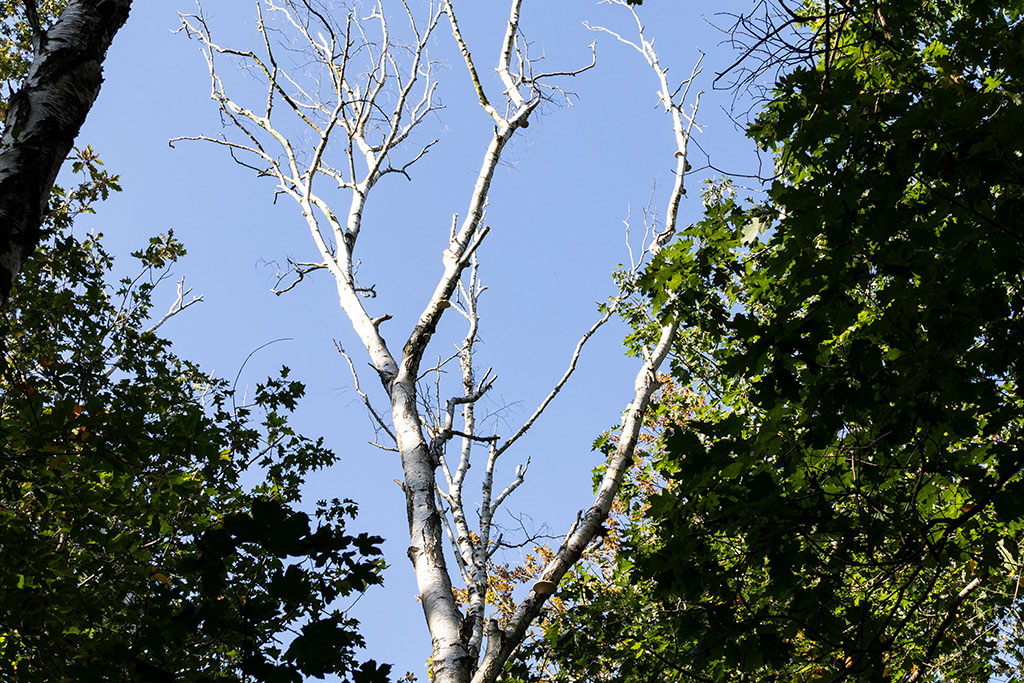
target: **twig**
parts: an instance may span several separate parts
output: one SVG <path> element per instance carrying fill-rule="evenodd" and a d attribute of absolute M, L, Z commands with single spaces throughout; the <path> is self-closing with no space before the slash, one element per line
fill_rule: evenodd
<path fill-rule="evenodd" d="M 167 321 L 191 306 L 195 304 L 203 301 L 203 295 L 193 297 L 190 301 L 184 303 L 184 297 L 192 292 L 192 288 L 184 289 L 184 277 L 177 282 L 177 296 L 165 314 L 155 323 L 144 332 L 144 334 L 153 334 Z M 125 358 L 124 354 L 121 354 L 110 363 L 105 372 L 105 377 L 110 377 L 116 369 L 118 369 Z"/>
<path fill-rule="evenodd" d="M 353 378 L 355 391 L 362 399 L 369 412 L 376 422 L 381 428 L 393 441 L 397 441 L 395 435 L 374 408 L 367 394 L 361 388 L 359 378 L 353 362 L 351 358 L 344 350 L 337 340 L 332 340 L 334 346 L 339 354 L 346 360 Z M 374 442 L 373 445 L 379 445 Z"/>

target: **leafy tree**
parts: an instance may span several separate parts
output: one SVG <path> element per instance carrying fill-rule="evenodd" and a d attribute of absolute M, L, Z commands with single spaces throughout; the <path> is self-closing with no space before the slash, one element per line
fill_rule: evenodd
<path fill-rule="evenodd" d="M 1022 31 L 1020 2 L 878 2 L 868 5 L 809 5 L 805 17 L 815 41 L 810 64 L 779 79 L 774 97 L 748 131 L 756 143 L 776 155 L 778 173 L 763 205 L 743 205 L 725 185 L 709 188 L 706 217 L 660 254 L 644 278 L 657 314 L 678 313 L 688 326 L 675 348 L 673 376 L 709 402 L 666 433 L 656 463 L 666 491 L 642 498 L 647 519 L 630 530 L 628 547 L 604 578 L 578 577 L 579 598 L 548 637 L 565 678 L 716 680 L 987 680 L 1015 672 L 1024 646 L 1019 625 L 1020 538 L 1024 523 L 1021 441 L 1022 181 Z M 634 316 L 638 339 L 645 336 L 649 318 Z"/>
<path fill-rule="evenodd" d="M 314 518 L 295 507 L 305 474 L 337 460 L 320 442 L 294 433 L 286 418 L 304 392 L 301 384 L 288 378 L 287 368 L 257 388 L 251 404 L 240 405 L 232 387 L 171 354 L 168 342 L 147 327 L 155 287 L 184 249 L 170 234 L 155 238 L 134 255 L 141 267 L 137 275 L 108 286 L 112 261 L 96 235 L 75 235 L 70 221 L 116 187 L 117 178 L 104 172 L 89 149 L 73 162 L 88 178 L 75 190 L 56 189 L 44 244 L 28 262 L 0 322 L 7 344 L 0 373 L 0 618 L 0 679 L 15 682 L 74 680 L 163 681 L 299 681 L 333 672 L 353 681 L 385 681 L 388 667 L 356 662 L 354 651 L 362 642 L 355 623 L 338 605 L 339 599 L 380 583 L 379 537 L 347 534 L 344 523 L 356 513 L 351 501 L 320 502 Z M 171 314 L 187 306 L 180 296 Z"/>

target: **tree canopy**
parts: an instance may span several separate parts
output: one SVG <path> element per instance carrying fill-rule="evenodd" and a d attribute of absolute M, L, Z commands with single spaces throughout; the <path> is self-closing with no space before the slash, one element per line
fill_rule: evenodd
<path fill-rule="evenodd" d="M 287 419 L 305 389 L 284 369 L 241 404 L 233 386 L 176 357 L 156 329 L 189 306 L 181 285 L 171 310 L 152 324 L 153 298 L 171 265 L 186 252 L 169 231 L 133 254 L 139 271 L 113 284 L 114 263 L 98 236 L 75 224 L 120 185 L 90 148 L 75 150 L 67 164 L 83 181 L 70 189 L 51 185 L 100 87 L 102 59 L 131 2 L 4 2 L 0 8 L 0 73 L 5 130 L 0 157 L 0 216 L 4 269 L 0 277 L 0 298 L 10 298 L 0 316 L 3 362 L 0 371 L 0 638 L 0 677 L 8 681 L 100 680 L 151 681 L 297 681 L 334 672 L 354 681 L 384 680 L 388 668 L 354 658 L 362 639 L 338 600 L 380 583 L 380 538 L 344 530 L 357 509 L 352 501 L 320 501 L 314 518 L 297 507 L 306 474 L 337 460 L 322 444 L 294 432 Z"/>
<path fill-rule="evenodd" d="M 484 212 L 503 149 L 559 88 L 544 81 L 589 70 L 534 73 L 514 1 L 497 64 L 502 90 L 479 75 L 449 1 L 419 23 L 409 11 L 411 44 L 397 43 L 384 15 L 332 17 L 300 0 L 277 7 L 303 42 L 278 44 L 274 23 L 257 23 L 265 54 L 217 45 L 201 12 L 182 20 L 207 53 L 214 96 L 232 133 L 190 136 L 227 147 L 232 157 L 296 201 L 321 260 L 292 263 L 296 284 L 314 270 L 327 270 L 389 400 L 381 413 L 353 379 L 373 419 L 402 457 L 413 563 L 433 645 L 434 680 L 985 681 L 1019 671 L 1024 645 L 1018 614 L 1024 505 L 1021 374 L 1022 106 L 1022 3 L 932 1 L 778 5 L 789 20 L 752 38 L 787 65 L 747 132 L 776 165 L 764 193 L 747 199 L 727 177 L 705 184 L 701 220 L 676 225 L 697 105 L 686 100 L 698 68 L 673 91 L 639 20 L 636 48 L 661 79 L 660 102 L 674 122 L 676 181 L 647 265 L 619 273 L 622 290 L 578 344 L 566 372 L 534 414 L 508 437 L 483 432 L 473 409 L 495 380 L 475 373 L 479 293 L 477 249 L 488 233 Z M 184 248 L 171 233 L 153 238 L 136 255 L 139 272 L 111 285 L 112 258 L 73 222 L 119 185 L 87 147 L 70 160 L 84 183 L 44 193 L 45 231 L 0 317 L 0 337 L 7 339 L 0 379 L 0 614 L 0 675 L 11 680 L 297 681 L 334 674 L 355 682 L 384 681 L 389 668 L 355 656 L 361 639 L 341 600 L 380 582 L 379 538 L 345 531 L 355 504 L 337 499 L 302 508 L 300 494 L 306 475 L 337 460 L 321 441 L 296 434 L 288 420 L 304 390 L 285 367 L 248 397 L 172 353 L 156 328 L 188 307 L 183 290 L 167 315 L 153 323 L 154 292 Z M 358 283 L 355 250 L 367 197 L 382 175 L 403 174 L 430 150 L 409 133 L 438 108 L 426 50 L 440 21 L 448 20 L 491 133 L 462 223 L 453 218 L 442 275 L 403 345 L 380 327 L 392 314 L 372 315 L 373 287 Z M 615 311 L 632 326 L 628 352 L 644 358 L 622 426 L 596 441 L 608 462 L 594 473 L 598 494 L 556 550 L 542 548 L 520 569 L 495 565 L 494 512 L 522 482 L 529 459 L 495 490 L 495 461 L 527 431 L 572 373 L 583 344 Z M 466 336 L 456 342 L 457 388 L 445 402 L 441 368 L 422 366 L 428 344 L 451 311 L 467 320 Z M 238 58 L 267 87 L 254 108 L 234 101 L 213 66 L 221 56 Z M 19 58 L 0 62 L 11 79 L 27 77 L 26 45 L 40 40 L 39 19 L 28 16 L 31 31 L 8 22 L 0 35 Z M 474 450 L 485 452 L 478 527 L 470 526 L 462 489 Z M 325 78 L 309 91 L 274 56 L 298 45 Z M 320 185 L 351 193 L 347 215 L 331 210 Z M 370 56 L 360 89 L 347 59 Z M 514 584 L 532 580 L 523 599 Z"/>
<path fill-rule="evenodd" d="M 290 428 L 287 417 L 303 394 L 303 385 L 288 378 L 288 368 L 258 387 L 249 402 L 241 404 L 233 386 L 172 355 L 168 342 L 148 327 L 155 289 L 184 249 L 170 234 L 154 238 L 135 255 L 140 270 L 112 287 L 108 281 L 114 264 L 97 235 L 77 236 L 72 222 L 118 185 L 89 149 L 73 161 L 86 180 L 73 190 L 56 188 L 44 243 L 27 264 L 0 322 L 7 344 L 0 376 L 0 587 L 0 671 L 4 680 L 290 681 L 334 672 L 354 681 L 385 680 L 387 668 L 354 659 L 362 639 L 338 600 L 380 583 L 380 537 L 346 533 L 345 525 L 357 508 L 349 501 L 321 501 L 314 518 L 296 507 L 306 473 L 335 462 L 335 454 Z M 170 314 L 188 306 L 182 291 Z"/>
<path fill-rule="evenodd" d="M 811 5 L 805 24 L 815 35 L 810 65 L 787 73 L 747 132 L 777 159 L 777 171 L 766 200 L 751 206 L 726 184 L 708 187 L 706 217 L 660 254 L 643 279 L 656 315 L 681 314 L 688 328 L 676 348 L 672 376 L 696 391 L 691 416 L 667 430 L 655 460 L 666 491 L 643 497 L 647 517 L 633 526 L 618 564 L 607 567 L 608 584 L 578 578 L 579 599 L 553 637 L 564 673 L 646 680 L 652 671 L 681 680 L 984 680 L 1016 669 L 1023 644 L 1018 618 L 1022 486 L 1021 335 L 1022 145 L 1020 3 L 878 2 L 870 7 Z M 643 336 L 646 317 L 632 320 Z"/>

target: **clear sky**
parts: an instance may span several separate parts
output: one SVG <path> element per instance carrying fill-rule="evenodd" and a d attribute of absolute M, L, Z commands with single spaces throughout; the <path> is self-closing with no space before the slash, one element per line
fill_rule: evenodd
<path fill-rule="evenodd" d="M 75 228 L 102 230 L 112 251 L 124 258 L 152 235 L 173 228 L 190 253 L 174 270 L 206 300 L 162 327 L 178 354 L 232 379 L 250 352 L 272 340 L 287 338 L 256 353 L 241 373 L 240 385 L 252 386 L 285 363 L 309 389 L 294 422 L 307 436 L 321 435 L 342 456 L 339 465 L 312 478 L 308 498 L 349 497 L 362 505 L 356 528 L 387 537 L 386 586 L 364 595 L 352 613 L 362 621 L 370 656 L 423 676 L 430 645 L 406 553 L 407 531 L 398 457 L 367 445 L 375 434 L 343 359 L 332 349 L 335 338 L 350 351 L 372 396 L 386 406 L 379 383 L 341 311 L 329 276 L 313 277 L 279 298 L 271 293 L 278 261 L 316 259 L 302 216 L 286 198 L 273 203 L 273 184 L 232 163 L 224 150 L 202 143 L 166 144 L 172 136 L 219 133 L 221 127 L 199 46 L 178 32 L 177 11 L 195 11 L 185 0 L 138 1 L 109 54 L 104 87 L 78 142 L 94 146 L 125 189 Z M 670 120 L 656 106 L 654 75 L 636 52 L 584 27 L 584 20 L 632 35 L 632 20 L 622 8 L 586 0 L 524 1 L 522 29 L 550 71 L 561 71 L 588 63 L 591 42 L 597 39 L 598 67 L 563 84 L 576 95 L 573 106 L 545 105 L 508 149 L 494 182 L 487 222 L 493 228 L 480 252 L 482 278 L 489 288 L 482 300 L 480 366 L 493 366 L 500 379 L 479 412 L 507 436 L 528 416 L 562 373 L 576 339 L 597 317 L 596 304 L 613 293 L 611 271 L 628 258 L 622 225 L 631 205 L 637 249 L 641 211 L 655 189 L 652 206 L 661 217 L 674 166 Z M 376 188 L 368 204 L 359 250 L 361 282 L 375 285 L 379 297 L 368 305 L 372 315 L 392 314 L 382 330 L 394 352 L 399 349 L 438 278 L 452 212 L 464 213 L 492 123 L 476 102 L 447 24 L 443 20 L 431 44 L 444 110 L 425 124 L 422 135 L 441 140 L 411 172 L 411 182 L 392 175 Z M 637 361 L 624 356 L 622 326 L 608 326 L 587 350 L 578 375 L 527 438 L 506 454 L 501 476 L 507 481 L 515 465 L 532 456 L 528 479 L 499 518 L 513 539 L 521 521 L 528 530 L 562 534 L 591 499 L 591 469 L 600 462 L 590 448 L 594 438 L 617 422 L 629 399 Z M 728 26 L 730 18 L 712 13 L 750 8 L 743 2 L 685 3 L 674 0 L 648 0 L 640 12 L 671 77 L 684 78 L 702 50 L 708 53 L 699 86 L 705 93 L 698 120 L 704 127 L 689 155 L 694 168 L 682 214 L 689 221 L 699 216 L 701 178 L 720 174 L 705 168 L 705 151 L 719 170 L 756 173 L 757 157 L 728 115 L 734 93 L 712 88 L 713 76 L 737 56 L 714 25 Z M 499 91 L 491 75 L 507 16 L 506 2 L 456 2 L 464 35 L 495 99 Z M 256 50 L 255 0 L 209 0 L 204 8 L 217 41 Z M 448 354 L 465 331 L 459 315 L 449 315 L 427 355 Z M 219 69 L 259 103 L 252 81 L 224 61 Z M 467 491 L 467 503 L 474 502 L 475 482 Z"/>

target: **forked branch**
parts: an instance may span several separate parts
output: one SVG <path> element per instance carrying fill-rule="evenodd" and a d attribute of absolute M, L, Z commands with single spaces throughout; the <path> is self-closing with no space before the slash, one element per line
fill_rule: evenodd
<path fill-rule="evenodd" d="M 586 513 L 574 523 L 564 542 L 542 572 L 538 582 L 517 608 L 507 625 L 501 629 L 494 623 L 487 631 L 488 641 L 483 660 L 473 679 L 473 683 L 493 683 L 510 655 L 525 638 L 527 630 L 537 617 L 551 591 L 579 559 L 590 542 L 596 537 L 608 515 L 632 458 L 651 396 L 658 386 L 657 373 L 678 335 L 678 322 L 671 314 L 660 326 L 654 347 L 644 351 L 645 360 L 635 378 L 633 398 L 624 415 L 621 430 L 592 505 Z M 667 79 L 667 70 L 661 66 L 651 41 L 645 37 L 643 26 L 636 12 L 630 8 L 637 26 L 638 42 L 633 42 L 605 29 L 640 52 L 655 73 L 659 84 L 658 95 L 666 111 L 670 115 L 675 136 L 677 165 L 675 182 L 668 198 L 664 229 L 655 241 L 655 251 L 669 241 L 676 231 L 679 205 L 685 193 L 686 154 L 699 103 L 698 95 L 688 111 L 684 109 L 690 86 L 700 71 L 700 59 L 684 83 L 670 90 Z M 623 0 L 609 0 L 627 7 Z M 570 374 L 576 358 L 575 353 L 570 366 Z"/>
<path fill-rule="evenodd" d="M 183 30 L 200 42 L 208 62 L 211 90 L 229 130 L 223 135 L 197 135 L 177 139 L 203 140 L 226 148 L 236 161 L 275 181 L 275 194 L 290 197 L 299 209 L 317 253 L 313 260 L 293 263 L 298 278 L 323 267 L 335 277 L 340 306 L 366 350 L 390 401 L 390 417 L 374 409 L 359 383 L 352 360 L 338 348 L 348 363 L 357 388 L 378 428 L 388 434 L 401 456 L 410 535 L 409 557 L 414 566 L 420 598 L 433 643 L 432 668 L 435 683 L 492 683 L 542 606 L 546 595 L 531 591 L 504 630 L 485 620 L 488 558 L 496 544 L 490 540 L 495 512 L 524 481 L 529 458 L 495 495 L 496 460 L 532 426 L 573 374 L 583 346 L 615 310 L 614 302 L 577 344 L 565 373 L 527 422 L 502 444 L 498 434 L 481 434 L 474 410 L 495 382 L 490 370 L 478 379 L 472 364 L 479 322 L 477 304 L 483 289 L 478 280 L 477 250 L 492 228 L 483 221 L 491 187 L 505 147 L 558 86 L 548 80 L 583 73 L 597 60 L 577 70 L 536 73 L 520 25 L 521 0 L 511 0 L 507 24 L 498 54 L 496 71 L 504 89 L 488 98 L 450 0 L 431 1 L 425 19 L 418 22 L 404 0 L 408 43 L 400 45 L 381 4 L 358 16 L 350 12 L 337 22 L 313 0 L 266 0 L 256 25 L 262 44 L 260 53 L 217 45 L 201 12 L 182 16 Z M 406 175 L 437 141 L 415 146 L 413 133 L 439 107 L 427 46 L 442 14 L 447 18 L 491 131 L 462 219 L 442 228 L 450 236 L 441 256 L 443 270 L 398 354 L 389 347 L 379 329 L 389 314 L 372 316 L 367 307 L 379 304 L 356 281 L 356 248 L 364 227 L 363 214 L 370 194 L 386 174 Z M 676 323 L 665 322 L 637 377 L 620 438 L 593 505 L 543 572 L 543 580 L 556 584 L 582 553 L 606 517 L 628 464 L 660 367 L 676 334 Z M 640 50 L 659 78 L 659 94 L 674 124 L 678 175 L 670 198 L 665 230 L 674 231 L 686 168 L 685 153 L 695 119 L 696 103 L 683 108 L 698 67 L 681 89 L 671 90 L 640 25 Z M 469 326 L 457 350 L 463 388 L 444 401 L 440 379 L 444 364 L 439 357 L 433 394 L 417 389 L 424 376 L 423 357 L 442 317 L 450 309 L 463 314 Z M 217 60 L 228 57 L 262 78 L 265 89 L 254 107 L 233 98 L 216 68 Z M 486 449 L 478 529 L 472 529 L 462 494 L 474 452 Z M 290 73 L 275 53 L 277 27 L 291 31 L 307 58 L 306 73 Z M 468 621 L 456 601 L 443 548 L 448 537 L 469 592 Z M 343 211 L 331 206 L 329 193 L 345 191 L 349 204 Z M 476 666 L 486 637 L 486 652 Z"/>

